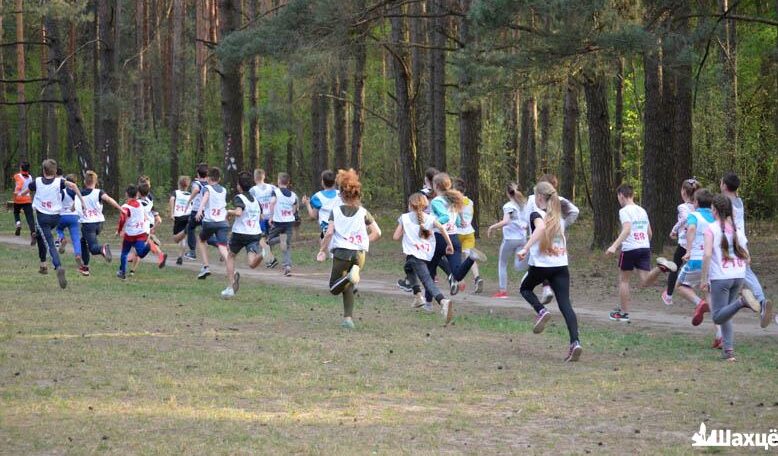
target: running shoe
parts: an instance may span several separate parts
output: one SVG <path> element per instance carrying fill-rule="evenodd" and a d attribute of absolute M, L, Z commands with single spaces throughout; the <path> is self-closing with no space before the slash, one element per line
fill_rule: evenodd
<path fill-rule="evenodd" d="M 133 269 L 132 268 L 129 272 L 129 277 L 134 277 L 135 273 L 135 270 Z"/>
<path fill-rule="evenodd" d="M 423 296 L 421 292 L 414 294 L 414 297 L 412 305 L 413 308 L 419 308 L 423 306 L 424 306 L 425 302 Z"/>
<path fill-rule="evenodd" d="M 441 303 L 441 313 L 445 318 L 445 325 L 449 324 L 453 318 L 454 314 L 453 303 L 448 299 L 442 299 L 440 305 Z"/>
<path fill-rule="evenodd" d="M 692 320 L 692 326 L 699 326 L 703 322 L 705 313 L 710 311 L 709 305 L 705 300 L 701 300 L 695 308 L 694 314 Z"/>
<path fill-rule="evenodd" d="M 355 325 L 352 318 L 344 318 L 344 319 L 341 324 L 341 327 L 348 330 L 355 329 Z"/>
<path fill-rule="evenodd" d="M 188 251 L 190 252 L 186 252 L 183 256 L 183 259 L 186 260 L 192 261 L 196 261 L 196 255 L 194 251 Z"/>
<path fill-rule="evenodd" d="M 181 266 L 183 263 L 183 258 L 184 257 L 180 256 L 176 259 L 176 265 Z"/>
<path fill-rule="evenodd" d="M 412 286 L 411 285 L 406 279 L 399 279 L 397 282 L 397 287 L 406 292 L 412 292 L 413 290 Z"/>
<path fill-rule="evenodd" d="M 54 243 L 57 248 L 60 254 L 64 254 L 65 252 L 65 247 L 67 243 L 67 238 L 63 238 Z"/>
<path fill-rule="evenodd" d="M 67 281 L 65 276 L 65 272 L 64 268 L 60 267 L 56 269 L 56 272 L 58 281 L 60 288 L 65 289 L 67 286 Z"/>
<path fill-rule="evenodd" d="M 266 268 L 271 269 L 275 268 L 279 263 L 277 259 L 273 258 L 274 259 L 270 262 L 266 264 Z"/>
<path fill-rule="evenodd" d="M 161 247 L 161 243 L 157 236 L 154 234 L 149 234 L 148 239 L 154 244 L 159 247 L 160 245 Z"/>
<path fill-rule="evenodd" d="M 168 256 L 168 254 L 164 253 L 162 253 L 158 261 L 158 268 L 160 268 L 160 269 L 165 267 Z"/>
<path fill-rule="evenodd" d="M 722 355 L 722 359 L 723 359 L 729 362 L 735 362 L 736 360 L 735 354 L 733 349 L 727 349 L 723 351 Z"/>
<path fill-rule="evenodd" d="M 673 303 L 673 297 L 667 293 L 667 290 L 663 290 L 662 294 L 661 295 L 662 302 L 667 306 L 671 306 Z"/>
<path fill-rule="evenodd" d="M 508 295 L 507 291 L 498 291 L 491 296 L 491 297 L 497 299 L 508 299 L 509 296 Z"/>
<path fill-rule="evenodd" d="M 101 251 L 102 255 L 103 255 L 105 260 L 109 263 L 112 261 L 112 253 L 110 247 L 110 245 L 106 243 L 102 246 Z"/>
<path fill-rule="evenodd" d="M 20 236 L 21 230 L 21 222 L 16 222 L 15 227 L 15 236 Z"/>
<path fill-rule="evenodd" d="M 82 265 L 78 268 L 79 275 L 80 274 L 83 276 L 90 276 L 90 271 L 88 266 Z"/>
<path fill-rule="evenodd" d="M 117 275 L 116 273 L 117 278 L 121 279 L 122 280 L 126 280 L 126 274 L 122 271 L 117 271 Z"/>
<path fill-rule="evenodd" d="M 567 362 L 576 362 L 579 360 L 582 353 L 582 348 L 579 342 L 576 341 L 570 344 L 568 353 L 564 361 Z"/>
<path fill-rule="evenodd" d="M 450 288 L 450 293 L 452 296 L 457 294 L 459 290 L 459 286 L 458 281 L 455 280 L 453 274 L 449 274 L 448 279 L 449 284 Z"/>
<path fill-rule="evenodd" d="M 471 250 L 470 248 L 469 258 L 476 262 L 485 262 L 487 261 L 487 257 L 484 253 L 477 249 L 476 248 L 472 248 Z"/>
<path fill-rule="evenodd" d="M 656 262 L 660 269 L 664 272 L 677 272 L 677 265 L 673 262 L 669 260 L 664 257 L 658 257 Z"/>
<path fill-rule="evenodd" d="M 475 294 L 479 294 L 483 292 L 483 289 L 484 283 L 483 279 L 479 277 L 474 278 L 474 292 Z"/>
<path fill-rule="evenodd" d="M 721 337 L 715 337 L 711 348 L 716 349 L 723 349 L 723 338 Z"/>
<path fill-rule="evenodd" d="M 287 266 L 283 268 L 285 269 L 284 270 L 283 275 L 287 277 L 291 276 L 291 267 Z"/>
<path fill-rule="evenodd" d="M 432 313 L 436 311 L 435 310 L 433 304 L 430 302 L 425 302 L 423 306 L 420 308 L 424 311 L 428 313 Z"/>
<path fill-rule="evenodd" d="M 547 323 L 551 317 L 550 313 L 547 309 L 543 309 L 537 314 L 533 328 L 533 334 L 539 334 L 543 332 Z"/>
<path fill-rule="evenodd" d="M 627 322 L 631 321 L 628 313 L 625 313 L 618 309 L 613 311 L 609 313 L 609 319 L 613 321 Z"/>
<path fill-rule="evenodd" d="M 234 297 L 235 293 L 233 288 L 232 287 L 228 287 L 221 292 L 221 297 L 225 299 L 229 299 L 233 297 Z"/>
<path fill-rule="evenodd" d="M 540 300 L 541 304 L 546 305 L 550 303 L 554 298 L 554 294 L 551 288 L 552 287 L 545 285 L 547 286 L 543 286 L 542 295 Z"/>
<path fill-rule="evenodd" d="M 240 287 L 240 273 L 236 271 L 233 276 L 233 284 L 232 288 L 235 294 L 236 293 L 237 293 Z"/>
<path fill-rule="evenodd" d="M 350 270 L 347 276 L 347 280 L 354 286 L 355 286 L 359 283 L 360 279 L 360 267 L 357 265 L 353 265 Z"/>
<path fill-rule="evenodd" d="M 203 280 L 207 278 L 207 277 L 211 275 L 211 273 L 208 267 L 204 266 L 200 269 L 199 275 L 198 273 L 197 279 Z"/>
<path fill-rule="evenodd" d="M 40 266 L 39 269 L 38 273 L 42 275 L 46 275 L 48 274 L 48 270 L 47 266 Z"/>
<path fill-rule="evenodd" d="M 740 293 L 741 299 L 743 306 L 748 308 L 754 312 L 759 312 L 761 315 L 761 304 L 757 300 L 751 290 L 747 288 L 742 288 Z"/>
<path fill-rule="evenodd" d="M 770 325 L 773 315 L 773 307 L 772 303 L 769 299 L 765 299 L 761 306 L 760 327 L 765 328 Z M 776 322 L 778 322 L 778 316 L 776 316 Z"/>

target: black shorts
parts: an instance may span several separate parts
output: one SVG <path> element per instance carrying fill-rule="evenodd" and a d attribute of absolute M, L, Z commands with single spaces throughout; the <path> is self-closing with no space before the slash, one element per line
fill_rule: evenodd
<path fill-rule="evenodd" d="M 650 271 L 651 267 L 651 252 L 649 248 L 644 248 L 627 251 L 622 251 L 619 262 L 619 266 L 622 271 L 631 271 L 635 269 L 647 271 Z"/>
<path fill-rule="evenodd" d="M 245 248 L 247 252 L 259 254 L 259 247 L 260 235 L 252 235 L 240 233 L 232 233 L 229 243 L 229 249 L 234 254 L 238 254 L 241 250 Z"/>
<path fill-rule="evenodd" d="M 177 217 L 174 218 L 173 235 L 176 235 L 186 230 L 189 222 L 189 215 Z"/>
<path fill-rule="evenodd" d="M 228 238 L 229 226 L 225 223 L 213 223 L 203 222 L 200 237 L 201 241 L 214 245 L 220 246 L 221 245 L 227 246 L 229 243 Z"/>

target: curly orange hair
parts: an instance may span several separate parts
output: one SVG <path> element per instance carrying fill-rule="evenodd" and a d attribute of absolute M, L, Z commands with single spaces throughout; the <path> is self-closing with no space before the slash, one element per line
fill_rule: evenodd
<path fill-rule="evenodd" d="M 336 184 L 340 190 L 340 196 L 343 201 L 347 203 L 359 203 L 362 197 L 361 186 L 358 175 L 354 169 L 343 170 L 342 169 L 338 171 L 336 179 Z"/>

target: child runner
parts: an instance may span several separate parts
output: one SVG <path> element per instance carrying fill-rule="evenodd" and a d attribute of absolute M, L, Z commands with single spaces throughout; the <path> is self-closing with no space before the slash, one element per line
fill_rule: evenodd
<path fill-rule="evenodd" d="M 428 312 L 434 311 L 431 302 L 433 298 L 441 305 L 441 313 L 445 317 L 447 326 L 453 317 L 453 303 L 442 294 L 430 275 L 428 264 L 435 251 L 435 238 L 432 232 L 432 228 L 437 228 L 442 235 L 446 242 L 446 253 L 452 254 L 454 249 L 450 239 L 445 229 L 434 217 L 424 212 L 428 205 L 428 200 L 421 192 L 410 195 L 407 212 L 398 219 L 398 225 L 393 236 L 393 240 L 402 240 L 403 252 L 406 256 L 405 269 L 410 271 L 406 280 L 411 283 L 414 296 L 413 308 L 423 307 Z M 426 297 L 422 297 L 420 284 L 424 286 Z"/>
<path fill-rule="evenodd" d="M 155 235 L 155 228 L 161 221 L 159 214 L 153 207 L 153 197 L 151 193 L 150 180 L 145 175 L 138 178 L 137 192 L 138 190 L 138 201 L 147 215 L 145 227 L 150 251 L 158 257 L 158 267 L 163 268 L 168 256 L 161 250 L 159 241 Z M 131 264 L 129 275 L 133 276 L 141 261 L 141 257 L 137 256 L 130 256 L 128 260 Z"/>
<path fill-rule="evenodd" d="M 320 233 L 320 239 L 322 239 L 327 230 L 330 215 L 334 207 L 340 205 L 342 202 L 339 197 L 339 193 L 335 184 L 336 177 L 334 172 L 330 170 L 326 170 L 321 173 L 321 184 L 323 189 L 314 194 L 309 200 L 305 195 L 302 199 L 302 203 L 306 208 L 311 219 L 317 219 L 319 223 Z"/>
<path fill-rule="evenodd" d="M 199 209 L 203 194 L 202 190 L 207 184 L 208 165 L 205 163 L 199 163 L 196 168 L 196 177 L 192 184 L 189 200 L 189 204 L 191 208 L 187 228 L 187 244 L 189 251 L 183 255 L 185 260 L 196 260 L 196 255 L 195 250 L 197 243 L 196 228 L 202 224 L 196 217 L 198 209 Z"/>
<path fill-rule="evenodd" d="M 29 191 L 34 192 L 32 205 L 36 214 L 36 237 L 40 262 L 39 274 L 48 274 L 46 263 L 47 250 L 51 257 L 52 263 L 56 271 L 59 286 L 63 289 L 67 286 L 65 271 L 61 264 L 51 231 L 58 226 L 62 207 L 62 191 L 67 188 L 80 195 L 78 188 L 75 184 L 57 176 L 57 162 L 51 159 L 47 159 L 42 162 L 43 177 L 38 177 L 28 184 Z"/>
<path fill-rule="evenodd" d="M 739 231 L 746 235 L 745 222 L 745 210 L 743 202 L 738 193 L 741 182 L 738 176 L 732 172 L 728 172 L 722 178 L 720 182 L 720 189 L 722 194 L 726 196 L 731 200 L 733 208 L 733 220 Z M 763 289 L 759 280 L 753 271 L 749 262 L 746 266 L 745 287 L 746 285 L 744 296 L 750 299 L 755 299 L 760 305 L 763 313 L 762 324 L 766 327 L 770 320 L 773 313 L 773 309 L 772 302 L 766 298 Z"/>
<path fill-rule="evenodd" d="M 20 213 L 24 212 L 25 217 L 30 233 L 31 245 L 35 245 L 36 241 L 35 234 L 35 222 L 32 205 L 32 199 L 29 188 L 29 184 L 34 180 L 30 174 L 30 164 L 26 161 L 21 161 L 19 172 L 13 176 L 14 181 L 13 202 L 13 209 L 15 224 L 15 235 L 20 236 L 22 224 L 20 218 Z"/>
<path fill-rule="evenodd" d="M 563 217 L 567 228 L 574 224 L 578 217 L 580 212 L 578 207 L 564 197 L 559 196 Z M 543 283 L 542 296 L 540 300 L 543 305 L 550 303 L 554 296 L 551 288 L 548 283 Z M 544 182 L 550 183 L 555 189 L 558 188 L 558 180 L 556 176 L 552 174 L 544 174 L 537 183 Z M 536 208 L 534 195 L 530 195 L 527 200 L 525 212 L 527 216 L 533 212 Z"/>
<path fill-rule="evenodd" d="M 465 256 L 469 255 L 471 249 L 475 247 L 476 242 L 475 229 L 473 225 L 474 211 L 474 203 L 466 196 L 464 196 L 461 218 L 461 225 L 458 230 L 457 234 L 459 235 L 462 251 Z M 478 294 L 482 292 L 484 282 L 480 275 L 478 264 L 474 263 L 471 269 L 474 279 L 474 293 Z M 454 180 L 454 188 L 464 194 L 465 188 L 465 182 L 460 177 Z M 465 287 L 464 284 L 460 284 L 459 291 L 463 291 Z"/>
<path fill-rule="evenodd" d="M 476 248 L 471 248 L 468 257 L 462 262 L 462 252 L 457 229 L 461 226 L 461 214 L 464 204 L 464 197 L 461 192 L 453 189 L 450 177 L 445 173 L 438 173 L 433 180 L 433 184 L 436 195 L 431 202 L 431 213 L 445 229 L 441 230 L 435 229 L 436 248 L 433 256 L 429 263 L 430 274 L 434 279 L 440 259 L 444 257 L 448 259 L 451 272 L 448 277 L 451 294 L 455 295 L 458 290 L 458 282 L 463 279 L 476 261 L 486 261 L 486 256 Z M 441 231 L 447 231 L 454 249 L 454 254 L 446 254 L 446 244 L 442 236 Z"/>
<path fill-rule="evenodd" d="M 278 187 L 274 189 L 274 194 L 271 199 L 270 208 L 272 214 L 270 231 L 268 235 L 268 246 L 279 244 L 283 253 L 283 258 L 284 276 L 290 276 L 292 267 L 291 250 L 291 244 L 295 219 L 295 215 L 298 205 L 298 199 L 296 194 L 287 187 L 290 185 L 290 176 L 286 173 L 279 173 L 278 178 Z M 275 267 L 278 261 L 274 258 L 268 267 Z"/>
<path fill-rule="evenodd" d="M 673 227 L 670 234 L 671 239 L 677 239 L 678 243 L 673 259 L 677 266 L 681 267 L 682 262 L 687 253 L 687 221 L 689 214 L 695 211 L 694 198 L 695 192 L 701 187 L 697 180 L 692 178 L 684 181 L 681 188 L 681 196 L 683 203 L 677 206 L 677 222 Z M 679 273 L 671 271 L 668 275 L 666 288 L 662 293 L 661 297 L 664 305 L 673 305 L 673 292 L 675 288 Z"/>
<path fill-rule="evenodd" d="M 509 201 L 503 205 L 503 216 L 502 220 L 490 226 L 487 232 L 487 237 L 491 237 L 493 230 L 502 228 L 503 238 L 499 251 L 498 270 L 498 276 L 499 290 L 491 297 L 501 299 L 507 299 L 508 263 L 513 259 L 514 267 L 517 271 L 527 270 L 528 266 L 526 260 L 520 260 L 516 254 L 526 243 L 528 230 L 528 217 L 525 213 L 526 201 L 524 195 L 520 192 L 516 183 L 510 182 L 507 187 L 506 194 Z"/>
<path fill-rule="evenodd" d="M 342 327 L 353 330 L 354 289 L 360 280 L 360 271 L 364 266 L 370 242 L 376 242 L 381 237 L 381 230 L 371 214 L 361 205 L 361 184 L 356 172 L 352 169 L 339 171 L 336 180 L 341 193 L 342 204 L 334 207 L 330 216 L 327 231 L 322 241 L 317 260 L 322 262 L 326 259 L 328 250 L 332 252 L 333 260 L 330 281 L 330 290 L 333 295 L 342 294 L 344 310 Z"/>
<path fill-rule="evenodd" d="M 220 295 L 224 298 L 231 298 L 238 291 L 240 282 L 240 274 L 235 271 L 235 258 L 240 251 L 245 248 L 248 258 L 248 266 L 253 269 L 261 263 L 262 257 L 259 246 L 261 232 L 261 207 L 259 203 L 250 192 L 253 184 L 253 179 L 251 174 L 247 172 L 241 172 L 238 176 L 238 189 L 240 193 L 236 195 L 233 202 L 235 209 L 228 211 L 228 215 L 235 217 L 232 229 L 232 233 L 229 243 L 229 253 L 226 258 L 226 267 L 228 286 Z"/>
<path fill-rule="evenodd" d="M 191 193 L 188 191 L 191 181 L 189 176 L 180 176 L 178 180 L 178 189 L 174 190 L 171 195 L 169 201 L 169 210 L 171 219 L 173 223 L 173 241 L 181 245 L 181 250 L 176 262 L 177 265 L 182 265 L 183 261 L 183 257 L 186 252 L 187 246 L 185 241 L 189 217 L 191 210 L 190 199 Z"/>
<path fill-rule="evenodd" d="M 724 195 L 717 195 L 713 201 L 713 213 L 716 220 L 705 230 L 704 253 L 702 269 L 702 289 L 710 293 L 714 323 L 721 325 L 724 340 L 722 357 L 728 361 L 735 361 L 734 348 L 734 335 L 732 317 L 744 307 L 748 307 L 756 313 L 760 313 L 760 305 L 756 301 L 739 299 L 740 291 L 744 284 L 747 264 L 750 259 L 744 234 L 733 221 L 733 211 L 731 199 Z M 695 314 L 695 319 L 701 323 L 703 314 L 711 309 L 706 303 Z"/>
<path fill-rule="evenodd" d="M 714 197 L 712 193 L 706 189 L 700 189 L 695 192 L 693 198 L 693 211 L 687 215 L 687 219 L 684 224 L 686 233 L 686 252 L 682 258 L 685 263 L 681 268 L 678 277 L 676 287 L 678 293 L 687 300 L 694 304 L 696 309 L 706 304 L 705 300 L 698 297 L 694 290 L 700 287 L 701 283 L 702 264 L 704 251 L 704 235 L 709 225 L 715 221 L 710 208 Z M 723 342 L 719 327 L 717 327 L 717 333 L 714 339 L 713 348 L 720 348 Z"/>
<path fill-rule="evenodd" d="M 138 195 L 138 191 L 136 185 L 129 185 L 126 190 L 126 195 L 127 201 L 122 205 L 117 232 L 122 234 L 122 247 L 120 259 L 120 266 L 116 276 L 120 279 L 125 280 L 127 276 L 127 263 L 130 252 L 134 249 L 136 257 L 143 258 L 150 252 L 150 243 L 148 239 L 148 217 L 147 212 L 137 199 Z M 164 261 L 159 263 L 159 268 L 163 268 L 165 265 Z"/>
<path fill-rule="evenodd" d="M 270 228 L 270 221 L 272 217 L 272 212 L 270 209 L 271 202 L 275 192 L 275 186 L 265 183 L 266 173 L 263 169 L 256 169 L 254 172 L 254 179 L 255 185 L 251 188 L 251 193 L 255 199 L 259 202 L 262 211 L 261 220 L 261 229 L 262 233 L 260 241 L 260 246 L 262 249 L 262 255 L 266 261 L 266 267 L 274 267 L 279 263 L 270 254 L 270 250 L 266 238 Z"/>
<path fill-rule="evenodd" d="M 657 258 L 657 267 L 651 268 L 651 260 L 650 241 L 652 233 L 648 215 L 643 208 L 634 203 L 634 190 L 629 184 L 623 184 L 617 188 L 618 201 L 622 207 L 619 212 L 620 221 L 622 225 L 621 233 L 611 246 L 606 251 L 606 255 L 614 255 L 617 249 L 621 247 L 619 282 L 620 307 L 610 313 L 609 318 L 614 321 L 629 322 L 630 290 L 630 280 L 633 270 L 637 269 L 640 277 L 640 287 L 644 288 L 656 283 L 660 273 L 677 270 L 676 264 L 663 257 Z"/>
<path fill-rule="evenodd" d="M 105 219 L 103 212 L 103 203 L 107 203 L 121 212 L 122 208 L 116 201 L 102 190 L 96 188 L 98 177 L 94 171 L 88 170 L 85 174 L 84 187 L 81 191 L 83 200 L 83 208 L 81 218 L 81 246 L 83 265 L 79 272 L 85 276 L 91 275 L 89 266 L 91 255 L 102 255 L 108 263 L 112 260 L 112 254 L 108 243 L 100 245 L 98 238 L 103 226 Z"/>
<path fill-rule="evenodd" d="M 546 281 L 550 284 L 557 301 L 558 306 L 564 317 L 569 335 L 570 344 L 565 359 L 566 363 L 579 361 L 582 351 L 578 333 L 577 318 L 570 301 L 569 294 L 570 275 L 569 275 L 565 233 L 565 222 L 562 215 L 561 202 L 554 187 L 549 182 L 539 182 L 534 189 L 536 207 L 530 215 L 531 237 L 516 255 L 522 260 L 529 256 L 529 271 L 522 281 L 520 289 L 522 295 L 537 313 L 533 330 L 535 334 L 542 333 L 550 317 L 550 313 L 539 300 L 533 291 L 536 286 Z"/>
<path fill-rule="evenodd" d="M 226 219 L 227 215 L 227 190 L 219 184 L 221 176 L 219 168 L 213 167 L 208 170 L 207 177 L 207 184 L 201 190 L 203 195 L 195 218 L 202 223 L 198 245 L 202 258 L 203 264 L 197 278 L 204 279 L 210 275 L 209 262 L 206 243 L 215 245 L 223 258 L 228 257 L 228 239 L 229 225 Z"/>
<path fill-rule="evenodd" d="M 60 214 L 60 220 L 56 230 L 58 237 L 59 245 L 58 249 L 59 254 L 64 254 L 67 241 L 63 230 L 68 229 L 73 248 L 76 262 L 79 271 L 83 276 L 83 263 L 81 249 L 81 232 L 80 221 L 82 212 L 83 202 L 81 195 L 68 188 L 62 191 L 62 208 Z M 76 184 L 76 176 L 73 174 L 68 174 L 65 178 L 67 182 Z"/>

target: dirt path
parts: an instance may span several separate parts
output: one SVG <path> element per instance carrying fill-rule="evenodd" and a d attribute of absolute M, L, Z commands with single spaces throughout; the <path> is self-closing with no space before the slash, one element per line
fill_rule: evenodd
<path fill-rule="evenodd" d="M 651 331 L 658 329 L 705 335 L 711 334 L 710 317 L 708 314 L 703 326 L 697 328 L 690 326 L 691 305 L 667 307 L 647 300 L 642 295 L 633 296 L 632 322 L 628 324 L 631 329 Z M 296 287 L 303 287 L 328 292 L 329 264 L 323 265 L 320 271 L 312 271 L 296 270 L 291 277 L 281 276 L 280 269 L 268 270 L 262 266 L 255 270 L 247 269 L 244 261 L 240 261 L 236 268 L 240 273 L 242 279 L 251 278 L 264 283 L 279 284 L 287 283 Z M 603 296 L 601 285 L 576 287 L 580 282 L 580 278 L 575 278 L 571 295 L 576 313 L 581 320 L 599 325 L 613 327 L 621 324 L 607 320 L 607 313 L 613 298 Z M 507 311 L 528 317 L 531 313 L 529 306 L 517 295 L 505 300 L 493 299 L 487 294 L 476 295 L 465 292 L 454 296 L 454 302 L 460 312 L 475 308 L 487 309 L 491 312 Z M 399 303 L 410 303 L 411 295 L 397 288 L 389 278 L 379 280 L 371 278 L 368 270 L 367 277 L 360 282 L 359 289 L 363 296 L 368 292 L 398 298 Z M 778 340 L 778 327 L 774 324 L 766 329 L 759 328 L 758 321 L 751 312 L 742 312 L 735 317 L 737 335 L 768 337 L 773 340 Z M 30 247 L 28 238 L 0 235 L 0 243 L 15 246 L 25 246 L 31 249 L 31 255 L 37 256 L 37 251 Z M 186 262 L 181 266 L 177 266 L 169 260 L 168 265 L 196 272 L 201 267 L 198 262 Z M 218 262 L 211 262 L 211 272 L 222 276 L 226 273 L 224 266 Z M 223 283 L 221 279 L 217 279 L 218 285 L 214 284 L 214 297 L 222 289 Z M 113 241 L 112 248 L 117 258 L 121 248 Z M 548 308 L 557 315 L 554 302 Z M 615 295 L 615 289 L 608 292 Z M 69 263 L 65 260 L 66 268 Z"/>

